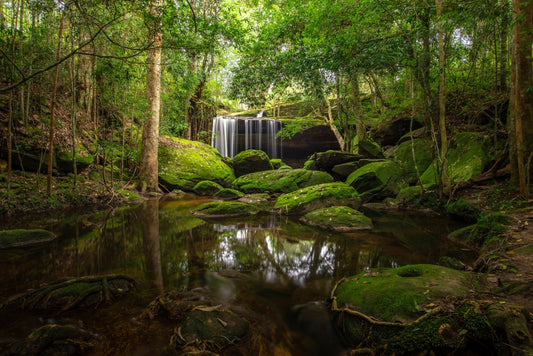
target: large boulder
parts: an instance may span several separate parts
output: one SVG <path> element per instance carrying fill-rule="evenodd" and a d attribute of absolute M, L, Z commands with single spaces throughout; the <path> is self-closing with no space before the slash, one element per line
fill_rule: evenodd
<path fill-rule="evenodd" d="M 427 139 L 415 139 L 406 141 L 399 145 L 395 150 L 393 156 L 395 161 L 403 170 L 403 175 L 409 184 L 415 183 L 418 179 L 418 175 L 425 172 L 433 160 L 433 155 L 432 142 Z M 413 150 L 415 158 L 413 160 Z M 418 169 L 418 174 L 417 173 L 417 167 Z"/>
<path fill-rule="evenodd" d="M 270 170 L 274 169 L 269 157 L 264 151 L 253 149 L 243 151 L 233 157 L 233 165 L 235 176 L 239 177 L 246 174 L 251 173 L 262 171 Z"/>
<path fill-rule="evenodd" d="M 159 180 L 168 190 L 179 189 L 187 191 L 193 191 L 196 184 L 202 181 L 207 180 L 213 181 L 225 187 L 229 187 L 235 178 L 233 171 L 223 160 L 221 155 L 217 150 L 210 146 L 201 142 L 191 141 L 179 138 L 160 137 L 160 141 L 158 161 L 159 165 Z"/>
<path fill-rule="evenodd" d="M 370 139 L 366 138 L 357 144 L 357 149 L 358 153 L 364 157 L 372 159 L 379 159 L 384 158 L 384 155 L 381 146 L 377 143 Z"/>
<path fill-rule="evenodd" d="M 190 212 L 193 215 L 202 218 L 210 218 L 214 219 L 223 218 L 242 217 L 257 213 L 259 210 L 257 205 L 242 202 L 224 201 L 217 201 L 215 202 L 210 202 L 202 204 Z"/>
<path fill-rule="evenodd" d="M 332 171 L 332 175 L 342 181 L 346 181 L 350 174 L 362 167 L 368 164 L 376 162 L 382 162 L 386 160 L 382 159 L 371 159 L 365 158 L 357 161 L 340 164 L 333 167 Z"/>
<path fill-rule="evenodd" d="M 397 144 L 401 137 L 410 132 L 410 127 L 414 130 L 420 128 L 424 125 L 417 120 L 412 120 L 408 117 L 390 117 L 381 122 L 375 126 L 372 130 L 372 135 L 380 145 L 385 146 L 393 146 Z"/>
<path fill-rule="evenodd" d="M 508 304 L 503 307 L 498 300 L 482 299 L 477 298 L 475 293 L 485 291 L 483 275 L 458 271 L 440 266 L 424 264 L 366 271 L 340 281 L 334 288 L 331 294 L 332 299 L 331 308 L 337 315 L 338 327 L 347 343 L 355 347 L 373 349 L 378 354 L 408 355 L 426 353 L 448 354 L 452 353 L 469 354 L 472 350 L 476 354 L 489 354 L 498 349 L 500 354 L 516 354 L 508 352 L 513 349 L 519 349 L 524 352 L 519 354 L 530 354 L 532 349 L 530 336 L 524 314 L 524 309 Z"/>
<path fill-rule="evenodd" d="M 402 171 L 398 164 L 389 160 L 387 161 L 379 161 L 368 164 L 359 169 L 354 172 L 347 178 L 346 183 L 355 188 L 361 195 L 364 202 L 377 201 L 388 197 L 392 197 L 396 196 L 402 186 L 401 175 Z"/>
<path fill-rule="evenodd" d="M 350 186 L 340 182 L 335 182 L 316 185 L 300 189 L 290 193 L 284 194 L 278 197 L 274 206 L 275 210 L 283 214 L 303 214 L 317 209 L 335 206 L 348 206 L 357 209 L 360 207 L 361 201 L 359 195 L 355 189 Z"/>
<path fill-rule="evenodd" d="M 305 224 L 329 231 L 342 232 L 351 232 L 363 230 L 369 230 L 373 228 L 372 220 L 359 211 L 346 206 L 335 206 L 331 207 L 314 210 L 303 216 L 300 220 Z"/>
<path fill-rule="evenodd" d="M 481 133 L 473 132 L 462 132 L 453 136 L 450 140 L 448 155 L 448 170 L 452 185 L 453 184 L 464 182 L 480 174 L 485 170 L 492 160 L 490 153 L 491 144 L 490 140 Z M 436 160 L 433 162 L 422 175 L 421 179 L 424 184 L 436 184 L 437 180 Z"/>
<path fill-rule="evenodd" d="M 240 177 L 233 181 L 233 188 L 248 193 L 260 193 L 279 194 L 291 192 L 301 188 L 323 183 L 328 183 L 334 181 L 333 177 L 329 174 L 325 172 L 302 169 L 285 169 L 281 170 L 274 170 L 251 173 Z"/>
<path fill-rule="evenodd" d="M 347 152 L 335 150 L 329 150 L 325 152 L 319 152 L 315 153 L 308 159 L 304 165 L 304 168 L 308 169 L 325 171 L 331 173 L 333 168 L 337 165 L 346 163 L 351 162 L 355 162 L 359 160 L 362 156 L 355 154 Z"/>

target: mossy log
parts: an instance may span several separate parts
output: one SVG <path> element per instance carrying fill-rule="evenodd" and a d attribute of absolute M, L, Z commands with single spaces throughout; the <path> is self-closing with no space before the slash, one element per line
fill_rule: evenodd
<path fill-rule="evenodd" d="M 110 302 L 126 294 L 135 287 L 135 281 L 131 278 L 126 276 L 116 275 L 107 275 L 103 276 L 89 276 L 77 278 L 67 278 L 56 281 L 34 290 L 12 297 L 4 304 L 0 306 L 0 308 L 12 306 L 23 309 L 38 310 L 59 310 L 64 311 L 80 307 L 84 307 L 97 306 L 105 302 Z"/>

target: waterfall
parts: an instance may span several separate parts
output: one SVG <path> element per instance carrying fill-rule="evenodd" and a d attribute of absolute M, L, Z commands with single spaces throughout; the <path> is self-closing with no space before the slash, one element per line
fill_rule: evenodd
<path fill-rule="evenodd" d="M 224 157 L 233 157 L 239 152 L 250 149 L 256 149 L 264 151 L 271 158 L 281 158 L 282 152 L 282 140 L 276 136 L 282 125 L 280 121 L 261 117 L 263 113 L 261 111 L 255 118 L 237 117 L 215 117 L 213 121 L 212 138 L 211 145 L 217 149 Z"/>

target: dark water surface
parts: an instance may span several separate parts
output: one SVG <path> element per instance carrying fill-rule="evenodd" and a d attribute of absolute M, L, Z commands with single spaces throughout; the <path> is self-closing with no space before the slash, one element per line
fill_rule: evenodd
<path fill-rule="evenodd" d="M 59 239 L 43 246 L 24 249 L 0 250 L 0 302 L 13 295 L 66 276 L 80 276 L 115 273 L 128 275 L 137 281 L 136 292 L 111 306 L 61 314 L 0 311 L 0 350 L 14 340 L 22 338 L 44 323 L 66 318 L 82 320 L 87 328 L 105 336 L 105 341 L 96 354 L 154 354 L 166 344 L 173 329 L 172 322 L 159 318 L 146 327 L 136 330 L 134 321 L 151 300 L 164 291 L 175 289 L 181 291 L 205 286 L 223 303 L 243 303 L 265 312 L 265 317 L 283 323 L 283 329 L 294 339 L 292 354 L 336 354 L 342 348 L 321 314 L 303 316 L 299 312 L 306 303 L 326 300 L 332 287 L 340 278 L 352 275 L 369 268 L 401 266 L 416 263 L 435 263 L 444 255 L 468 261 L 475 256 L 443 237 L 459 226 L 446 219 L 393 212 L 367 212 L 374 222 L 374 229 L 369 232 L 337 234 L 320 231 L 300 224 L 294 219 L 267 214 L 248 218 L 212 221 L 205 221 L 188 215 L 190 209 L 205 201 L 193 195 L 175 200 L 155 201 L 140 206 L 95 212 L 74 211 L 57 217 L 33 217 L 27 221 L 11 221 L 1 228 L 45 228 L 57 234 Z"/>

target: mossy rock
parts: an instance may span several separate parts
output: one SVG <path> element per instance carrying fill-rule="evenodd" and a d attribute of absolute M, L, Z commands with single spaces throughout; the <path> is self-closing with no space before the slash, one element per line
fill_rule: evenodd
<path fill-rule="evenodd" d="M 433 155 L 432 142 L 427 139 L 415 139 L 411 142 L 410 140 L 402 143 L 395 150 L 393 156 L 394 161 L 399 164 L 403 170 L 403 174 L 406 178 L 408 183 L 411 184 L 417 182 L 418 176 L 425 172 L 433 160 Z M 413 149 L 414 151 L 415 158 L 413 161 Z M 418 174 L 417 173 L 417 166 L 418 168 Z"/>
<path fill-rule="evenodd" d="M 137 193 L 133 191 L 125 189 L 121 189 L 117 191 L 126 201 L 133 202 L 141 202 L 145 200 L 145 198 Z"/>
<path fill-rule="evenodd" d="M 326 172 L 331 173 L 333 169 L 336 165 L 342 164 L 350 162 L 355 162 L 364 157 L 363 156 L 347 152 L 334 150 L 327 150 L 329 151 L 314 153 L 304 164 L 305 169 L 325 171 Z"/>
<path fill-rule="evenodd" d="M 367 138 L 362 140 L 357 144 L 357 149 L 358 153 L 364 157 L 374 159 L 380 159 L 384 158 L 384 155 L 381 146 L 373 140 Z"/>
<path fill-rule="evenodd" d="M 504 214 L 497 212 L 492 213 L 482 212 L 479 215 L 476 223 L 454 231 L 448 236 L 451 239 L 475 248 L 479 248 L 488 243 L 497 242 L 505 238 L 505 234 L 508 230 L 509 226 L 511 223 L 511 218 Z"/>
<path fill-rule="evenodd" d="M 96 335 L 77 325 L 68 325 L 49 324 L 41 327 L 35 330 L 24 340 L 15 344 L 7 351 L 1 354 L 6 356 L 11 355 L 26 356 L 49 355 L 61 356 L 62 355 L 79 355 L 84 354 L 91 350 L 97 344 L 97 335 Z"/>
<path fill-rule="evenodd" d="M 232 202 L 224 201 L 222 202 L 213 202 L 205 203 L 200 205 L 195 209 L 191 211 L 192 215 L 202 218 L 225 218 L 246 216 L 257 213 L 258 209 L 256 205 L 239 202 Z"/>
<path fill-rule="evenodd" d="M 481 212 L 481 210 L 466 200 L 462 198 L 448 204 L 446 207 L 447 212 L 454 217 L 463 220 L 467 222 L 475 222 L 479 216 Z"/>
<path fill-rule="evenodd" d="M 355 188 L 361 195 L 364 202 L 377 201 L 389 197 L 395 197 L 404 183 L 401 179 L 402 170 L 395 162 L 389 160 L 370 163 L 360 168 L 354 172 L 347 178 L 346 183 Z"/>
<path fill-rule="evenodd" d="M 223 188 L 213 196 L 218 199 L 229 200 L 236 200 L 243 197 L 244 195 L 245 194 L 237 190 L 229 188 Z"/>
<path fill-rule="evenodd" d="M 177 138 L 160 137 L 160 142 L 158 159 L 159 167 L 159 180 L 168 190 L 179 189 L 192 192 L 196 184 L 202 181 L 207 180 L 215 182 L 225 187 L 229 187 L 235 178 L 233 171 L 223 160 L 221 155 L 216 149 L 204 143 Z"/>
<path fill-rule="evenodd" d="M 65 278 L 45 285 L 37 289 L 10 298 L 2 307 L 9 306 L 14 306 L 21 309 L 40 310 L 60 310 L 64 311 L 80 307 L 92 307 L 97 306 L 105 302 L 111 302 L 123 296 L 131 291 L 135 286 L 135 281 L 127 276 L 115 275 L 105 275 L 103 276 L 91 276 L 75 278 Z"/>
<path fill-rule="evenodd" d="M 206 310 L 199 309 L 185 313 L 181 326 L 181 335 L 185 343 L 193 343 L 196 348 L 209 350 L 213 352 L 218 352 L 227 346 L 237 342 L 248 334 L 250 330 L 248 323 L 242 318 L 231 311 L 227 310 L 210 310 L 213 308 L 205 308 Z"/>
<path fill-rule="evenodd" d="M 264 204 L 269 202 L 271 198 L 269 194 L 265 193 L 257 193 L 255 194 L 247 194 L 240 198 L 239 197 L 239 201 L 252 204 Z"/>
<path fill-rule="evenodd" d="M 235 176 L 239 177 L 246 174 L 262 171 L 270 170 L 274 169 L 267 154 L 263 151 L 259 150 L 252 149 L 246 150 L 239 153 L 233 157 L 233 165 Z"/>
<path fill-rule="evenodd" d="M 303 216 L 300 220 L 304 223 L 308 225 L 320 228 L 325 230 L 339 232 L 350 232 L 364 230 L 369 230 L 373 228 L 372 220 L 359 211 L 346 206 L 334 206 L 329 208 L 318 209 L 310 212 Z"/>
<path fill-rule="evenodd" d="M 334 180 L 332 176 L 325 172 L 302 169 L 293 169 L 289 170 L 277 170 L 258 172 L 245 175 L 238 178 L 233 182 L 233 188 L 248 193 L 260 193 L 279 194 L 291 192 L 301 188 L 319 184 L 333 182 Z"/>
<path fill-rule="evenodd" d="M 272 165 L 273 169 L 292 169 L 292 168 L 280 159 L 271 159 L 270 161 Z"/>
<path fill-rule="evenodd" d="M 284 194 L 278 197 L 273 208 L 280 213 L 289 215 L 294 214 L 303 214 L 318 209 L 334 206 L 347 206 L 356 209 L 360 208 L 361 200 L 356 190 L 350 186 L 340 182 L 326 183 L 308 187 Z"/>
<path fill-rule="evenodd" d="M 56 162 L 58 170 L 63 173 L 70 173 L 74 171 L 73 166 L 73 162 L 74 162 L 72 150 L 58 150 L 56 153 Z M 82 144 L 78 143 L 76 146 L 76 168 L 78 172 L 79 172 L 86 168 L 94 162 L 94 156 L 88 152 L 88 151 Z"/>
<path fill-rule="evenodd" d="M 381 159 L 368 159 L 364 158 L 366 159 L 361 159 L 357 161 L 345 163 L 334 166 L 332 170 L 332 174 L 337 178 L 342 181 L 346 181 L 350 174 L 351 174 L 358 169 L 368 164 L 378 162 L 383 162 L 387 160 Z"/>
<path fill-rule="evenodd" d="M 0 249 L 14 248 L 37 245 L 45 243 L 52 241 L 58 237 L 51 232 L 46 230 L 40 229 L 14 229 L 12 230 L 8 230 L 0 231 Z"/>
<path fill-rule="evenodd" d="M 464 132 L 454 135 L 450 140 L 450 144 L 448 154 L 448 169 L 451 183 L 455 184 L 468 181 L 469 179 L 481 174 L 490 163 L 492 159 L 490 152 L 491 144 L 490 140 L 481 133 L 473 132 Z M 437 180 L 436 161 L 433 161 L 422 175 L 421 179 L 424 184 L 436 184 Z"/>
<path fill-rule="evenodd" d="M 203 196 L 212 196 L 219 192 L 219 191 L 223 189 L 223 187 L 219 184 L 215 182 L 209 181 L 205 181 L 205 180 L 196 184 L 193 189 L 196 194 Z"/>

